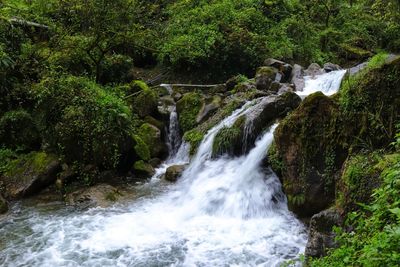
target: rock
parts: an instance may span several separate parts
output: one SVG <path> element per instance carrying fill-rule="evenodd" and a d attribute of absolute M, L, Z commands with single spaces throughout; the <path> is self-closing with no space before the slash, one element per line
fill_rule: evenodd
<path fill-rule="evenodd" d="M 135 163 L 133 167 L 135 175 L 141 178 L 148 178 L 152 177 L 155 173 L 155 171 L 153 167 L 148 163 L 145 162 L 141 160 L 136 162 Z"/>
<path fill-rule="evenodd" d="M 6 213 L 8 210 L 8 204 L 6 200 L 5 200 L 1 194 L 0 195 L 0 214 Z"/>
<path fill-rule="evenodd" d="M 172 95 L 173 99 L 177 102 L 178 101 L 182 98 L 183 95 L 179 92 L 174 92 Z"/>
<path fill-rule="evenodd" d="M 158 97 L 154 91 L 147 87 L 147 84 L 146 87 L 142 88 L 140 93 L 134 98 L 132 105 L 132 109 L 135 110 L 138 115 L 142 118 L 143 118 L 149 115 L 152 115 L 157 112 L 158 106 Z"/>
<path fill-rule="evenodd" d="M 338 170 L 347 156 L 347 150 L 339 143 L 331 146 L 332 140 L 336 140 L 340 136 L 334 131 L 337 127 L 335 123 L 340 124 L 340 122 L 333 119 L 335 115 L 339 113 L 337 105 L 334 101 L 320 92 L 318 92 L 307 97 L 300 106 L 284 120 L 279 125 L 274 133 L 277 153 L 282 162 L 280 165 L 284 166 L 281 179 L 284 191 L 288 198 L 288 205 L 290 209 L 300 217 L 309 217 L 327 208 L 333 203 L 335 195 L 335 183 L 334 170 Z"/>
<path fill-rule="evenodd" d="M 195 92 L 194 92 L 184 94 L 182 98 L 177 102 L 176 106 L 176 110 L 178 114 L 179 121 L 179 125 L 183 133 L 192 129 L 197 125 L 196 119 L 201 109 L 204 104 L 204 98 L 200 94 Z"/>
<path fill-rule="evenodd" d="M 257 89 L 254 83 L 250 81 L 245 81 L 247 82 L 242 82 L 235 86 L 234 91 L 235 93 L 246 92 Z"/>
<path fill-rule="evenodd" d="M 373 55 L 371 52 L 364 49 L 360 47 L 352 45 L 344 44 L 340 46 L 341 50 L 340 53 L 339 51 L 341 57 L 346 58 L 346 60 L 351 60 L 358 61 L 365 60 Z"/>
<path fill-rule="evenodd" d="M 294 84 L 296 92 L 297 91 L 303 91 L 303 90 L 305 86 L 304 75 L 304 71 L 303 67 L 297 64 L 296 63 L 293 67 L 292 72 L 290 78 L 290 83 L 293 84 Z"/>
<path fill-rule="evenodd" d="M 227 91 L 230 91 L 234 89 L 239 83 L 243 82 L 242 76 L 240 75 L 235 76 L 231 77 L 227 82 L 226 80 L 225 86 Z"/>
<path fill-rule="evenodd" d="M 162 135 L 160 129 L 153 125 L 148 123 L 144 123 L 139 129 L 138 134 L 137 134 L 141 139 L 146 144 L 149 149 L 151 158 L 152 157 L 157 157 L 161 158 L 165 156 L 168 152 L 168 149 L 162 139 Z"/>
<path fill-rule="evenodd" d="M 277 82 L 278 81 L 273 81 L 271 84 L 270 89 L 269 87 L 269 91 L 276 92 L 274 93 L 278 92 L 281 87 L 281 83 Z"/>
<path fill-rule="evenodd" d="M 269 58 L 264 61 L 264 65 L 267 66 L 273 67 L 279 70 L 280 73 L 282 73 L 282 78 L 280 81 L 285 83 L 289 81 L 293 67 L 289 64 L 272 58 Z"/>
<path fill-rule="evenodd" d="M 10 163 L 10 169 L 4 173 L 0 180 L 2 180 L 5 187 L 5 197 L 12 199 L 17 199 L 33 195 L 39 192 L 43 189 L 56 181 L 57 175 L 61 170 L 61 166 L 59 161 L 55 156 L 42 152 L 33 152 L 21 156 Z"/>
<path fill-rule="evenodd" d="M 307 69 L 306 71 L 305 69 L 305 75 L 308 76 L 313 76 L 313 77 L 317 75 L 320 75 L 324 73 L 324 71 L 319 64 L 315 63 L 312 63 Z"/>
<path fill-rule="evenodd" d="M 169 114 L 171 113 L 175 106 L 175 102 L 173 98 L 169 95 L 160 97 L 157 108 L 159 114 L 160 113 L 163 117 L 163 118 L 167 119 L 169 118 Z"/>
<path fill-rule="evenodd" d="M 66 202 L 70 205 L 76 206 L 80 208 L 101 207 L 107 207 L 113 204 L 121 197 L 121 193 L 114 187 L 110 185 L 106 184 L 100 184 L 88 188 L 80 189 L 74 192 L 67 194 L 66 198 Z"/>
<path fill-rule="evenodd" d="M 338 226 L 342 225 L 342 219 L 338 211 L 334 209 L 328 209 L 330 210 L 325 210 L 313 216 L 310 221 L 309 232 L 309 236 L 305 252 L 305 256 L 315 258 L 326 256 L 328 250 L 337 246 L 335 239 L 335 234 L 332 229 L 334 226 Z"/>
<path fill-rule="evenodd" d="M 221 107 L 222 100 L 221 97 L 216 95 L 206 100 L 203 104 L 197 116 L 196 121 L 198 123 L 200 123 L 204 121 L 210 117 L 217 109 Z"/>
<path fill-rule="evenodd" d="M 273 67 L 261 67 L 257 69 L 256 76 L 255 75 L 256 88 L 259 90 L 265 91 L 270 90 L 270 86 L 274 80 L 275 82 L 278 75 L 279 70 Z"/>
<path fill-rule="evenodd" d="M 256 139 L 262 131 L 273 123 L 276 119 L 285 117 L 288 112 L 293 110 L 300 104 L 301 100 L 299 96 L 291 92 L 289 92 L 278 96 L 273 95 L 262 98 L 246 115 L 238 118 L 232 127 L 221 129 L 217 134 L 214 140 L 213 147 L 213 157 L 226 153 L 230 155 L 240 155 L 249 151 L 253 146 Z"/>
<path fill-rule="evenodd" d="M 165 180 L 172 182 L 176 182 L 183 172 L 187 166 L 188 165 L 175 165 L 167 168 L 165 175 Z"/>
<path fill-rule="evenodd" d="M 325 63 L 323 67 L 324 71 L 328 73 L 329 72 L 340 70 L 341 70 L 341 67 L 338 65 L 331 63 Z"/>
<path fill-rule="evenodd" d="M 159 167 L 157 166 L 161 165 L 162 162 L 161 159 L 157 158 L 153 158 L 149 160 L 149 164 L 154 168 Z"/>
<path fill-rule="evenodd" d="M 295 90 L 295 88 L 293 84 L 283 83 L 279 85 L 281 86 L 280 87 L 278 91 L 278 94 L 282 94 L 288 92 L 294 92 Z"/>

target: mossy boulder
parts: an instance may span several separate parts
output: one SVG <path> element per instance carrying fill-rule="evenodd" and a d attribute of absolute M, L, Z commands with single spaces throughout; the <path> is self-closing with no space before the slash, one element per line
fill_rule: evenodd
<path fill-rule="evenodd" d="M 143 123 L 138 130 L 137 134 L 140 138 L 146 145 L 149 150 L 150 154 L 150 157 L 157 157 L 161 158 L 165 156 L 167 154 L 168 150 L 165 144 L 162 139 L 161 131 L 155 126 L 149 123 Z"/>
<path fill-rule="evenodd" d="M 8 202 L 4 199 L 2 195 L 0 193 L 0 214 L 6 213 L 8 210 Z"/>
<path fill-rule="evenodd" d="M 182 98 L 178 101 L 176 105 L 179 121 L 180 128 L 183 133 L 192 129 L 198 124 L 196 119 L 201 109 L 205 102 L 203 98 L 198 92 L 194 92 L 184 94 Z"/>
<path fill-rule="evenodd" d="M 198 114 L 196 119 L 196 123 L 200 123 L 206 120 L 210 117 L 221 107 L 222 103 L 222 99 L 220 96 L 216 95 L 205 99 L 205 100 Z"/>
<path fill-rule="evenodd" d="M 41 142 L 40 134 L 34 121 L 31 115 L 27 111 L 20 109 L 22 110 L 9 111 L 4 114 L 0 119 L 0 143 L 5 147 L 12 149 L 16 149 L 29 150 L 36 149 L 40 148 Z"/>
<path fill-rule="evenodd" d="M 339 169 L 347 156 L 347 150 L 348 146 L 344 140 L 341 140 L 340 135 L 337 131 L 340 121 L 334 119 L 338 113 L 339 108 L 336 102 L 323 94 L 319 92 L 306 98 L 298 109 L 297 109 L 281 122 L 275 132 L 275 137 L 276 151 L 274 160 L 280 162 L 278 172 L 282 173 L 281 178 L 284 190 L 288 198 L 288 204 L 290 209 L 302 217 L 307 217 L 325 209 L 334 202 L 335 192 L 335 182 L 334 171 Z"/>
<path fill-rule="evenodd" d="M 243 146 L 242 142 L 243 138 L 244 124 L 246 120 L 246 116 L 242 116 L 230 127 L 225 127 L 220 130 L 215 137 L 212 148 L 212 156 L 215 157 L 225 154 L 232 155 L 238 155 L 242 154 L 243 150 Z"/>
<path fill-rule="evenodd" d="M 258 69 L 255 76 L 256 88 L 263 91 L 269 90 L 270 87 L 273 81 L 275 81 L 279 72 L 276 68 L 269 66 L 259 67 Z"/>
<path fill-rule="evenodd" d="M 134 163 L 133 170 L 134 175 L 140 178 L 148 178 L 152 177 L 155 173 L 155 172 L 154 168 L 150 164 L 141 160 Z"/>
<path fill-rule="evenodd" d="M 133 101 L 132 108 L 141 118 L 143 118 L 150 115 L 154 115 L 157 111 L 158 101 L 158 97 L 156 93 L 145 84 L 146 83 L 136 81 L 135 87 L 137 85 L 140 89 L 137 96 L 136 97 L 135 96 Z"/>
<path fill-rule="evenodd" d="M 12 161 L 8 164 L 7 169 L 1 176 L 0 179 L 5 187 L 5 197 L 12 199 L 18 199 L 24 197 L 30 196 L 39 192 L 56 181 L 57 175 L 61 170 L 61 166 L 59 161 L 55 156 L 42 152 L 32 152 L 25 155 L 21 155 L 19 158 Z"/>

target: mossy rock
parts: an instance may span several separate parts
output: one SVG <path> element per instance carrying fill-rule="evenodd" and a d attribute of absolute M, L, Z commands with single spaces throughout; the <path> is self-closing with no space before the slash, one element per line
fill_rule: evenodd
<path fill-rule="evenodd" d="M 133 170 L 135 175 L 141 178 L 149 178 L 154 175 L 155 171 L 153 167 L 148 163 L 145 162 L 141 160 L 134 163 Z"/>
<path fill-rule="evenodd" d="M 215 137 L 212 148 L 212 156 L 215 157 L 225 154 L 232 155 L 239 155 L 243 153 L 243 135 L 244 125 L 246 120 L 246 116 L 240 116 L 236 121 L 232 127 L 225 127 L 220 130 Z"/>
<path fill-rule="evenodd" d="M 134 149 L 136 154 L 143 160 L 150 160 L 151 157 L 150 150 L 147 144 L 142 140 L 140 136 L 136 135 L 134 135 L 133 138 L 135 142 Z"/>
<path fill-rule="evenodd" d="M 38 149 L 41 144 L 41 140 L 39 132 L 33 119 L 31 115 L 27 111 L 23 110 L 17 110 L 6 112 L 0 119 L 0 143 L 5 147 L 13 149 L 27 150 Z"/>
<path fill-rule="evenodd" d="M 338 113 L 339 108 L 336 102 L 323 94 L 319 92 L 308 96 L 299 107 L 280 123 L 274 134 L 275 135 L 276 149 L 275 157 L 279 159 L 281 165 L 286 167 L 282 171 L 281 177 L 284 190 L 288 197 L 288 204 L 290 209 L 302 217 L 307 217 L 325 209 L 334 202 L 335 193 L 334 182 L 334 177 L 335 171 L 339 169 L 346 158 L 348 146 L 338 131 L 340 122 L 336 117 Z"/>
<path fill-rule="evenodd" d="M 148 123 L 145 123 L 141 125 L 141 126 L 138 130 L 138 131 L 137 135 L 141 138 L 149 149 L 150 153 L 150 157 L 157 157 L 162 158 L 167 153 L 167 149 L 161 137 L 161 132 L 157 127 L 153 125 Z"/>
<path fill-rule="evenodd" d="M 151 89 L 143 82 L 139 81 L 135 81 L 134 86 L 135 90 L 139 90 L 138 95 L 134 97 L 132 105 L 132 109 L 142 118 L 143 118 L 150 115 L 150 116 L 156 113 L 157 112 L 158 98 L 157 94 Z"/>
<path fill-rule="evenodd" d="M 23 155 L 9 163 L 7 167 L 7 171 L 3 173 L 0 179 L 5 186 L 5 195 L 7 198 L 14 199 L 30 196 L 39 192 L 43 189 L 56 181 L 57 175 L 61 170 L 61 164 L 55 156 L 42 152 L 31 152 L 31 153 Z"/>
<path fill-rule="evenodd" d="M 195 92 L 194 92 L 184 94 L 182 98 L 177 102 L 176 106 L 179 119 L 179 124 L 182 132 L 186 132 L 194 128 L 197 124 L 196 119 L 204 103 L 204 99 L 200 94 Z"/>
<path fill-rule="evenodd" d="M 279 71 L 276 68 L 268 66 L 264 66 L 259 68 L 258 67 L 255 78 L 256 84 L 256 88 L 259 90 L 269 90 L 270 87 L 273 81 L 275 81 Z"/>

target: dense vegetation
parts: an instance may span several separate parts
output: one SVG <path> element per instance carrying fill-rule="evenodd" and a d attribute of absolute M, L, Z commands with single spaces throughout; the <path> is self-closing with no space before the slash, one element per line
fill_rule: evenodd
<path fill-rule="evenodd" d="M 319 95 L 314 96 L 335 105 L 330 112 L 346 118 L 348 129 L 360 131 L 350 136 L 358 138 L 349 164 L 344 175 L 346 188 L 337 205 L 352 204 L 348 217 L 348 225 L 339 231 L 339 248 L 331 252 L 327 258 L 309 262 L 313 266 L 394 266 L 400 261 L 399 246 L 400 241 L 399 160 L 400 135 L 393 143 L 397 121 L 388 119 L 400 110 L 397 102 L 384 108 L 374 101 L 391 104 L 392 95 L 381 95 L 379 90 L 370 90 L 367 96 L 357 90 L 357 84 L 389 87 L 398 78 L 399 72 L 392 73 L 384 79 L 374 79 L 387 54 L 383 52 L 400 53 L 400 1 L 394 0 L 213 0 L 158 0 L 154 1 L 136 0 L 69 0 L 2 0 L 0 7 L 0 174 L 6 174 L 20 162 L 38 155 L 44 158 L 56 158 L 71 169 L 80 181 L 91 184 L 99 172 L 110 170 L 126 175 L 127 171 L 152 173 L 151 161 L 166 156 L 165 145 L 160 142 L 164 134 L 162 115 L 157 110 L 159 95 L 149 84 L 156 74 L 168 72 L 167 79 L 221 82 L 238 73 L 253 77 L 257 67 L 269 56 L 292 63 L 307 65 L 312 62 L 324 63 L 330 61 L 344 65 L 360 63 L 378 53 L 363 75 L 347 78 L 342 86 L 342 93 L 332 100 Z M 180 122 L 188 140 L 198 144 L 209 126 L 195 128 L 195 121 L 203 100 L 194 92 L 183 96 L 177 108 L 183 110 Z M 360 189 L 364 185 L 357 182 L 368 172 L 379 180 L 381 185 L 370 198 L 360 197 L 350 189 Z M 215 148 L 215 154 L 230 150 L 229 144 L 240 134 L 234 129 L 226 129 L 218 136 L 221 146 Z M 349 150 L 348 136 L 325 136 L 327 142 L 338 141 Z M 233 102 L 219 111 L 222 118 L 237 107 L 239 103 Z M 324 170 L 334 164 L 328 154 L 332 152 L 324 147 Z M 301 202 L 305 196 L 299 196 L 296 201 Z M 372 203 L 359 205 L 359 201 Z"/>

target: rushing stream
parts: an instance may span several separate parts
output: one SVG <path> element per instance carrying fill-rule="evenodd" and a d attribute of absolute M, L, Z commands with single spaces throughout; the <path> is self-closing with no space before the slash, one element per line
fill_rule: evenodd
<path fill-rule="evenodd" d="M 0 222 L 0 266 L 162 266 L 278 266 L 287 260 L 296 259 L 303 253 L 307 237 L 305 228 L 287 209 L 286 201 L 278 177 L 268 168 L 262 167 L 262 162 L 273 139 L 274 125 L 258 138 L 254 148 L 246 155 L 234 158 L 223 156 L 216 159 L 211 158 L 213 139 L 222 127 L 232 125 L 238 117 L 251 110 L 255 103 L 249 102 L 226 118 L 208 132 L 191 161 L 189 166 L 176 184 L 165 185 L 161 178 L 168 166 L 189 162 L 188 150 L 189 146 L 184 141 L 178 149 L 176 136 L 170 136 L 171 156 L 158 170 L 147 186 L 162 188 L 126 204 L 118 204 L 111 208 L 97 208 L 84 211 L 77 211 L 60 203 L 50 203 L 39 206 L 22 201 L 14 204 L 9 215 Z M 335 72 L 329 75 L 322 75 L 307 83 L 303 94 L 316 91 L 309 87 L 318 84 L 318 89 L 329 93 L 338 90 L 344 72 Z M 176 134 L 176 115 L 172 113 L 170 133 Z"/>

